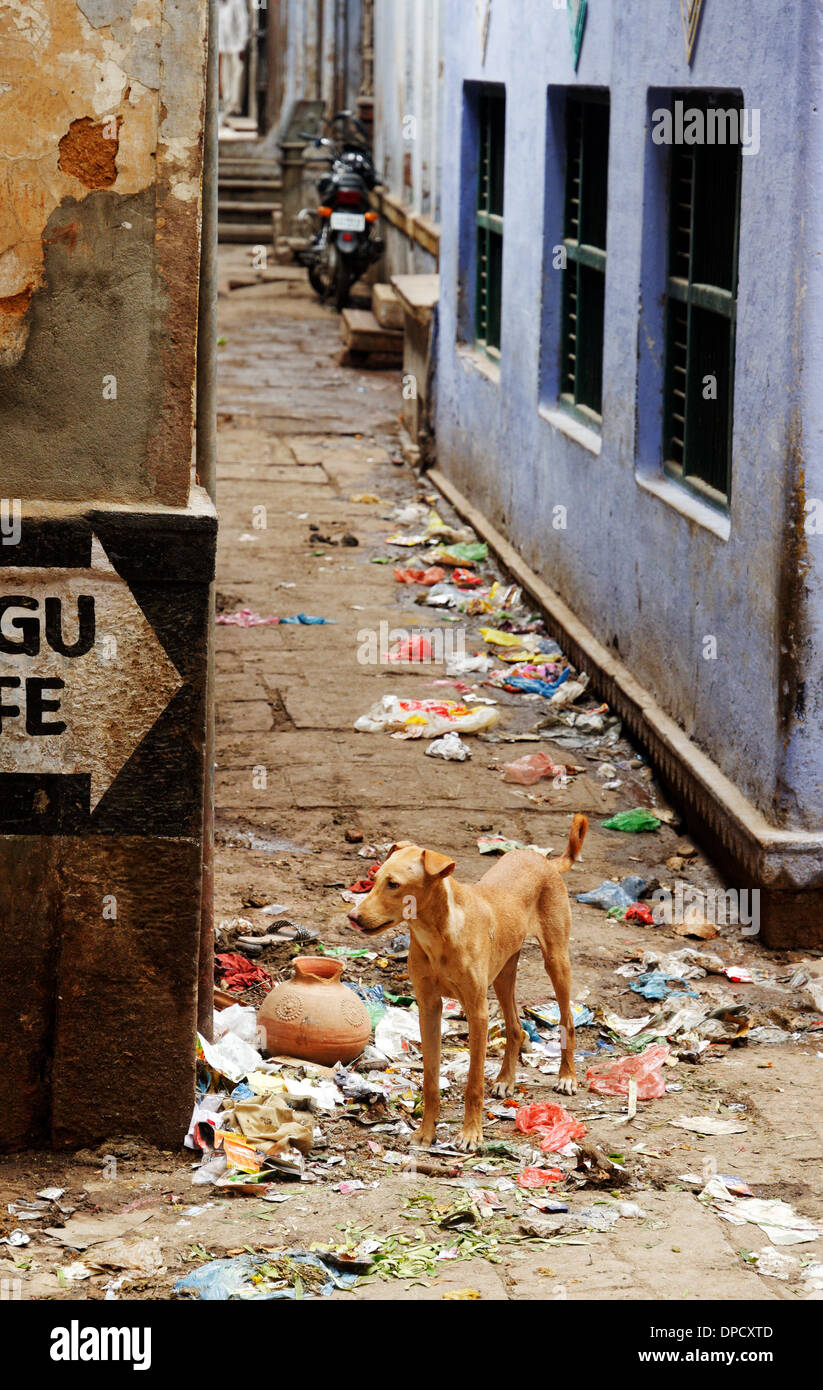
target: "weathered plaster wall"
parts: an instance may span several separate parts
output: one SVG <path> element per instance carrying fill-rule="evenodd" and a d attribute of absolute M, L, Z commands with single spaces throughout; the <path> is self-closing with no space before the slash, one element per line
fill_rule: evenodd
<path fill-rule="evenodd" d="M 199 245 L 199 214 L 206 5 L 200 0 L 7 0 L 0 9 L 0 411 L 0 478 L 5 496 L 186 503 L 189 487 Z M 104 398 L 104 377 L 117 376 L 117 400 Z"/>
<path fill-rule="evenodd" d="M 22 501 L 20 533 L 0 545 L 0 919 L 9 967 L 0 996 L 0 1106 L 7 1117 L 0 1148 L 88 1144 L 113 1134 L 138 1133 L 164 1145 L 182 1140 L 193 1093 L 201 927 L 209 645 L 216 522 L 212 501 L 191 480 L 201 200 L 206 0 L 5 0 L 0 6 L 0 498 Z M 84 604 L 82 637 L 51 640 L 48 614 L 72 610 L 79 630 Z"/>
<path fill-rule="evenodd" d="M 442 0 L 375 0 L 375 59 L 374 140 L 376 164 L 385 191 L 402 206 L 436 226 L 440 219 L 443 104 L 443 41 L 447 4 Z M 386 273 L 430 273 L 437 270 L 437 257 L 402 230 L 385 221 L 383 232 L 387 242 Z"/>
<path fill-rule="evenodd" d="M 611 645 L 668 711 L 772 821 L 813 828 L 823 823 L 823 693 L 814 658 L 823 625 L 819 539 L 801 534 L 806 497 L 823 495 L 819 390 L 823 231 L 820 214 L 820 7 L 756 0 L 741 11 L 707 0 L 692 68 L 686 63 L 678 0 L 636 0 L 591 4 L 576 78 L 565 12 L 542 0 L 522 0 L 514 24 L 510 5 L 493 0 L 484 63 L 474 0 L 451 0 L 446 12 L 446 77 L 437 432 L 440 466 L 515 542 L 529 564 L 554 586 L 602 641 Z M 693 86 L 742 89 L 744 105 L 761 110 L 761 153 L 743 159 L 732 497 L 727 537 L 708 528 L 699 507 L 681 506 L 641 485 L 660 478 L 661 378 L 659 222 L 648 115 L 649 89 Z M 551 358 L 557 333 L 556 286 L 546 248 L 558 241 L 561 151 L 549 112 L 547 88 L 575 83 L 610 88 L 611 112 L 602 448 L 595 454 L 552 422 Z M 502 353 L 499 369 L 480 359 L 466 342 L 473 234 L 460 168 L 470 171 L 475 155 L 463 119 L 463 81 L 504 83 L 507 95 Z M 718 637 L 718 660 L 703 660 L 704 636 Z M 567 530 L 553 528 L 554 508 L 567 507 Z"/>

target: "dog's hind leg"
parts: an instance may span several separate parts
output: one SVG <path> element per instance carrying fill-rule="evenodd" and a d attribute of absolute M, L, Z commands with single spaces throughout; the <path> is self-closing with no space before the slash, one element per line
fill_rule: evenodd
<path fill-rule="evenodd" d="M 516 975 L 519 958 L 519 951 L 509 959 L 492 984 L 502 1010 L 506 1032 L 506 1048 L 500 1071 L 492 1088 L 492 1094 L 501 1097 L 510 1096 L 513 1092 L 516 1079 L 516 1064 L 525 1039 L 520 1023 L 515 996 Z"/>

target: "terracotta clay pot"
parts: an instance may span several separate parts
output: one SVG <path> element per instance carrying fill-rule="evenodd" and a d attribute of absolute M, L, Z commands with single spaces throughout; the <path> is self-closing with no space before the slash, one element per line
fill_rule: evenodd
<path fill-rule="evenodd" d="M 278 984 L 267 997 L 258 1014 L 258 1023 L 265 1031 L 267 1053 L 291 1056 L 324 1065 L 351 1061 L 363 1051 L 371 1036 L 371 1019 L 365 1005 L 355 993 L 341 982 L 343 963 L 326 957 L 299 957 L 294 960 L 295 979 Z"/>

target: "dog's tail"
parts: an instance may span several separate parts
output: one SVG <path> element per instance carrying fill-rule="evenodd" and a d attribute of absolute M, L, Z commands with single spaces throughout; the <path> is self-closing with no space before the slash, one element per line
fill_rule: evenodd
<path fill-rule="evenodd" d="M 553 861 L 555 866 L 560 873 L 568 872 L 581 853 L 588 827 L 588 820 L 585 815 L 578 813 L 573 818 L 569 839 L 565 852 L 560 859 Z"/>

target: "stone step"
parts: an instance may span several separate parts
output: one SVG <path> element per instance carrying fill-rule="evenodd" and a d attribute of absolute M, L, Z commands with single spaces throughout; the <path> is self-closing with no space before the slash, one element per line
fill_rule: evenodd
<path fill-rule="evenodd" d="M 370 353 L 393 357 L 398 361 L 402 361 L 404 332 L 383 328 L 372 312 L 366 309 L 346 308 L 341 313 L 341 330 L 345 346 L 352 352 Z"/>
<path fill-rule="evenodd" d="M 282 205 L 275 201 L 228 199 L 219 198 L 218 203 L 218 216 L 229 215 L 236 219 L 237 217 L 258 218 L 270 222 L 272 214 L 280 209 Z"/>
<path fill-rule="evenodd" d="M 218 183 L 219 195 L 224 195 L 228 197 L 241 197 L 250 200 L 276 200 L 276 195 L 282 191 L 282 181 L 271 178 L 239 177 L 224 177 L 221 173 Z"/>
<path fill-rule="evenodd" d="M 272 239 L 272 230 L 270 222 L 251 223 L 245 222 L 218 221 L 218 243 L 241 243 L 270 245 Z"/>
<path fill-rule="evenodd" d="M 373 314 L 381 327 L 389 330 L 402 331 L 404 324 L 403 306 L 396 292 L 390 284 L 378 282 L 373 285 L 371 304 Z"/>

